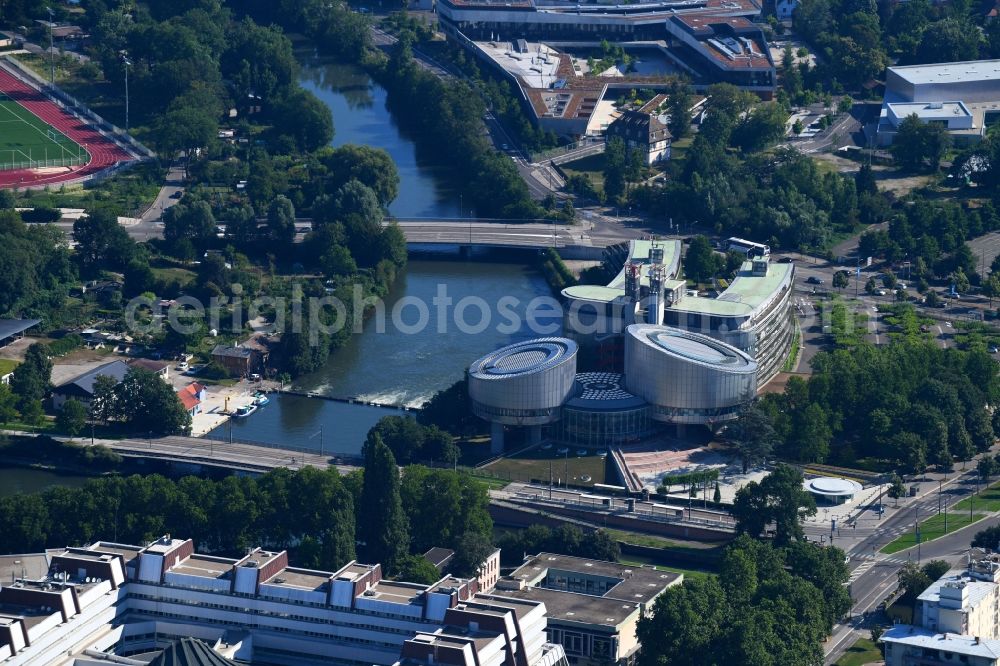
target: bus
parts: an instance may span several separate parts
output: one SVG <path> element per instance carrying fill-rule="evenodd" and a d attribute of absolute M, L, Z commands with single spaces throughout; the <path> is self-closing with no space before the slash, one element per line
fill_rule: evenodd
<path fill-rule="evenodd" d="M 726 246 L 727 251 L 734 251 L 744 253 L 748 258 L 757 257 L 767 257 L 770 253 L 770 249 L 768 245 L 734 237 L 727 239 Z"/>

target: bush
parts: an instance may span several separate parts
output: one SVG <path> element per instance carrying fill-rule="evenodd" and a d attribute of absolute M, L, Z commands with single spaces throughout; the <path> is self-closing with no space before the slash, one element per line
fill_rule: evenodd
<path fill-rule="evenodd" d="M 78 334 L 69 334 L 48 344 L 50 356 L 55 357 L 63 356 L 80 347 L 83 345 L 83 339 Z"/>
<path fill-rule="evenodd" d="M 37 207 L 33 209 L 22 211 L 21 216 L 22 220 L 27 223 L 49 223 L 58 221 L 62 218 L 62 213 L 56 209 L 45 207 Z"/>

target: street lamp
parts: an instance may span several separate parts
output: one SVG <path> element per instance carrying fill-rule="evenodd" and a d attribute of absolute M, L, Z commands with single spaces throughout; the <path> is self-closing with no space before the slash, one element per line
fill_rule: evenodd
<path fill-rule="evenodd" d="M 128 69 L 132 64 L 128 57 L 126 52 L 122 50 L 122 59 L 124 66 L 125 96 L 125 129 L 127 133 L 129 130 L 129 100 L 128 77 Z"/>
<path fill-rule="evenodd" d="M 310 440 L 318 435 L 320 443 L 320 455 L 323 456 L 324 452 L 323 438 L 324 426 L 321 424 L 318 431 L 309 437 Z"/>
<path fill-rule="evenodd" d="M 53 30 L 52 32 L 54 17 L 54 13 L 52 7 L 45 7 L 49 15 L 49 21 L 48 25 L 50 42 L 50 83 L 54 84 L 54 53 Z"/>

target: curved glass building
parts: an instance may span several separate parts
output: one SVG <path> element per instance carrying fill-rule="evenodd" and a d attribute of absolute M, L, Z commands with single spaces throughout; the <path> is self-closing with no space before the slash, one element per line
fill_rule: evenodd
<path fill-rule="evenodd" d="M 653 420 L 678 424 L 701 424 L 710 426 L 736 417 L 743 406 L 756 396 L 758 365 L 748 354 L 706 335 L 664 326 L 637 324 L 627 327 L 625 337 L 625 387 L 631 393 L 644 399 L 650 406 L 650 416 Z"/>
<path fill-rule="evenodd" d="M 653 425 L 651 421 L 649 405 L 641 398 L 624 389 L 624 378 L 621 374 L 605 372 L 584 372 L 577 375 L 575 380 L 576 388 L 574 395 L 564 403 L 555 438 L 562 443 L 578 446 L 603 448 L 609 445 L 618 445 L 637 441 L 652 433 Z"/>

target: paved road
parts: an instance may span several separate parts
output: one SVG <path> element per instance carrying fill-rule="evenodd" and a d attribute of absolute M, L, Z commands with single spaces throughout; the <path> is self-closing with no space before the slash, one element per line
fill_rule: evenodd
<path fill-rule="evenodd" d="M 102 444 L 125 456 L 150 457 L 184 463 L 214 465 L 253 471 L 266 471 L 280 467 L 299 469 L 306 466 L 324 467 L 335 466 L 343 472 L 353 471 L 354 467 L 342 464 L 335 458 L 313 452 L 274 448 L 236 442 L 230 443 L 204 438 L 182 437 L 155 437 L 150 439 L 110 440 L 95 439 L 94 444 Z M 91 439 L 76 439 L 77 444 L 90 445 Z"/>
<path fill-rule="evenodd" d="M 924 562 L 933 559 L 945 559 L 954 563 L 965 553 L 975 532 L 1000 522 L 1000 515 L 994 515 L 939 539 L 887 556 L 877 551 L 902 534 L 913 530 L 914 520 L 922 520 L 938 513 L 939 501 L 942 507 L 949 507 L 972 494 L 977 487 L 975 466 L 971 463 L 965 471 L 957 470 L 949 480 L 939 474 L 926 475 L 930 481 L 918 482 L 923 492 L 919 497 L 902 502 L 899 509 L 887 508 L 887 517 L 879 519 L 874 512 L 867 512 L 857 519 L 858 528 L 841 529 L 842 536 L 833 542 L 848 551 L 851 556 L 852 572 L 850 584 L 853 602 L 850 621 L 836 626 L 825 647 L 826 663 L 834 663 L 861 634 L 864 613 L 875 610 L 897 587 L 897 573 L 908 560 Z M 939 498 L 938 479 L 943 481 Z"/>
<path fill-rule="evenodd" d="M 162 237 L 162 217 L 163 211 L 175 205 L 183 195 L 184 189 L 184 173 L 182 167 L 174 165 L 169 168 L 162 187 L 153 203 L 142 215 L 139 222 L 127 228 L 129 235 L 135 240 L 140 242 Z"/>
<path fill-rule="evenodd" d="M 605 247 L 638 235 L 630 235 L 629 230 L 619 228 L 617 234 L 607 234 L 597 237 L 591 235 L 589 228 L 582 225 L 572 226 L 539 223 L 507 224 L 501 222 L 493 223 L 476 223 L 457 221 L 416 222 L 400 222 L 408 243 L 428 243 L 504 245 L 534 247 L 547 247 L 586 246 Z"/>

